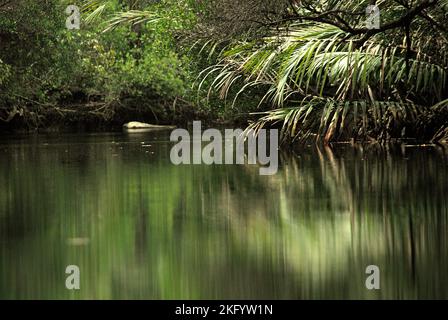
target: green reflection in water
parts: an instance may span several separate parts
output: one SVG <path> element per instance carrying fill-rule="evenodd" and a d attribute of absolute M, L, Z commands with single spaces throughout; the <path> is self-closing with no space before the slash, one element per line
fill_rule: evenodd
<path fill-rule="evenodd" d="M 39 299 L 176 299 L 273 298 L 293 299 L 336 298 L 364 299 L 411 298 L 448 298 L 447 186 L 448 170 L 445 153 L 435 148 L 421 149 L 405 148 L 396 152 L 343 148 L 337 150 L 309 148 L 282 157 L 278 174 L 270 177 L 258 175 L 258 168 L 243 166 L 172 166 L 169 159 L 170 144 L 166 133 L 127 135 L 116 134 L 47 137 L 1 138 L 0 148 L 0 299 Z M 372 263 L 381 268 L 381 290 L 371 292 L 365 288 L 365 267 Z M 81 291 L 70 291 L 65 288 L 65 267 L 72 263 L 81 268 Z"/>

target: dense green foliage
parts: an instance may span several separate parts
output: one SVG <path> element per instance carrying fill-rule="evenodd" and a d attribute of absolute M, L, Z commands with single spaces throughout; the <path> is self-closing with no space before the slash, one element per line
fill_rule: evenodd
<path fill-rule="evenodd" d="M 416 138 L 433 141 L 447 141 L 448 105 L 448 31 L 444 24 L 448 15 L 446 0 L 360 0 L 338 1 L 249 0 L 245 1 L 191 0 L 92 0 L 74 1 L 82 9 L 81 30 L 66 30 L 64 10 L 72 1 L 50 0 L 37 4 L 29 0 L 14 1 L 0 0 L 0 38 L 0 118 L 6 122 L 19 119 L 38 127 L 50 113 L 64 119 L 75 116 L 82 120 L 87 116 L 123 121 L 135 115 L 162 121 L 174 121 L 179 108 L 187 112 L 182 115 L 190 120 L 201 112 L 230 119 L 239 114 L 248 115 L 258 107 L 262 114 L 254 114 L 257 120 L 248 127 L 258 129 L 267 125 L 281 125 L 284 141 L 303 141 L 311 138 L 327 142 L 351 139 L 377 141 L 389 141 L 402 138 Z M 378 29 L 366 28 L 366 7 L 374 3 L 381 9 L 381 23 Z"/>
<path fill-rule="evenodd" d="M 1 86 L 0 101 L 2 119 L 9 121 L 15 118 L 37 127 L 50 114 L 65 118 L 80 114 L 84 117 L 89 116 L 112 119 L 117 112 L 152 114 L 157 118 L 163 115 L 167 108 L 178 98 L 185 100 L 192 96 L 191 84 L 194 79 L 196 66 L 191 56 L 186 55 L 186 50 L 176 44 L 175 29 L 188 29 L 195 16 L 184 10 L 173 1 L 166 1 L 162 4 L 148 4 L 153 12 L 157 23 L 141 24 L 137 27 L 119 23 L 111 31 L 102 32 L 110 26 L 109 20 L 112 14 L 133 8 L 131 4 L 122 6 L 116 1 L 108 1 L 101 11 L 86 1 L 78 3 L 82 11 L 81 30 L 68 30 L 65 25 L 66 18 L 65 9 L 71 1 L 47 1 L 39 5 L 35 1 L 22 0 L 16 3 L 0 7 L 1 12 L 0 29 L 2 47 L 0 53 Z M 170 15 L 176 15 L 177 20 L 170 19 Z"/>
<path fill-rule="evenodd" d="M 311 137 L 322 138 L 327 142 L 341 139 L 354 138 L 387 141 L 397 138 L 410 137 L 436 141 L 446 139 L 448 115 L 448 58 L 446 53 L 448 46 L 448 32 L 443 24 L 447 17 L 447 1 L 375 1 L 381 10 L 381 24 L 378 30 L 365 28 L 365 9 L 372 1 L 328 1 L 292 2 L 290 7 L 278 21 L 268 26 L 266 33 L 260 36 L 246 36 L 230 42 L 222 51 L 218 63 L 205 70 L 204 76 L 214 78 L 212 86 L 226 96 L 230 88 L 236 84 L 241 95 L 248 88 L 258 87 L 265 92 L 261 102 L 265 102 L 277 110 L 270 111 L 250 127 L 256 129 L 268 124 L 282 123 L 283 138 L 290 140 L 303 140 Z M 245 80 L 242 85 L 237 79 Z"/>

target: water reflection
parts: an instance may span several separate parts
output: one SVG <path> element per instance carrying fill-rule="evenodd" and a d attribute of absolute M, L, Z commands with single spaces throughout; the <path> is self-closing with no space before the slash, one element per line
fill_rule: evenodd
<path fill-rule="evenodd" d="M 438 148 L 383 150 L 340 147 L 334 149 L 309 147 L 282 156 L 278 175 L 258 176 L 258 168 L 239 166 L 172 166 L 169 160 L 170 146 L 167 133 L 132 135 L 67 135 L 48 137 L 40 136 L 0 140 L 0 298 L 110 299 L 283 298 L 288 299 L 339 298 L 366 299 L 389 298 L 448 298 L 447 188 L 448 168 L 444 151 Z M 81 291 L 70 291 L 65 288 L 65 267 L 71 264 L 79 265 L 81 272 Z M 381 268 L 381 290 L 371 291 L 365 289 L 365 267 L 372 263 Z"/>

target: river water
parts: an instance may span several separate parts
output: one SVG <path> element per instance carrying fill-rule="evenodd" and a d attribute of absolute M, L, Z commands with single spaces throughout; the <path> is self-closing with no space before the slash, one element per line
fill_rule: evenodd
<path fill-rule="evenodd" d="M 172 165 L 169 156 L 172 145 L 166 132 L 133 134 L 71 134 L 0 137 L 0 299 L 231 299 L 248 298 L 319 299 L 325 298 L 380 299 L 448 298 L 448 169 L 447 152 L 437 147 L 416 148 L 401 146 L 388 151 L 377 147 L 355 148 L 342 145 L 333 149 L 311 146 L 281 154 L 278 174 L 260 177 L 258 167 L 239 165 Z M 375 264 L 380 270 L 380 290 L 366 290 L 366 268 Z M 80 271 L 80 290 L 68 290 L 65 285 L 68 265 L 77 265 Z"/>

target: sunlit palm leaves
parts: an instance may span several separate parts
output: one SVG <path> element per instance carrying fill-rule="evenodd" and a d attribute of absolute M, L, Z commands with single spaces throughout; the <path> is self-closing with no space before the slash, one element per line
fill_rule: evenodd
<path fill-rule="evenodd" d="M 391 93 L 401 85 L 406 85 L 414 93 L 430 93 L 432 98 L 440 99 L 446 87 L 447 75 L 447 68 L 425 60 L 424 56 L 406 61 L 404 50 L 396 47 L 385 47 L 380 44 L 372 42 L 357 50 L 353 41 L 344 41 L 345 33 L 331 25 L 296 25 L 295 29 L 278 36 L 264 38 L 261 46 L 259 41 L 239 44 L 224 52 L 224 59 L 218 64 L 208 69 L 207 76 L 216 73 L 215 89 L 230 88 L 229 83 L 243 73 L 247 82 L 271 82 L 275 89 L 268 92 L 272 99 L 280 107 L 289 93 L 296 91 L 300 93 L 322 96 L 329 92 L 339 98 L 368 96 L 371 91 L 377 97 Z"/>
<path fill-rule="evenodd" d="M 130 25 L 134 25 L 147 22 L 154 23 L 159 21 L 162 17 L 157 16 L 152 10 L 138 10 L 133 8 L 137 8 L 141 1 L 136 0 L 134 1 L 128 1 L 128 10 L 117 12 L 108 17 L 107 25 L 104 31 L 106 32 L 114 29 L 121 25 L 127 24 Z M 86 0 L 83 4 L 82 9 L 85 19 L 84 17 L 86 23 L 91 23 L 107 13 L 108 9 L 113 9 L 115 2 L 108 0 Z M 110 11 L 116 11 L 115 9 Z"/>
<path fill-rule="evenodd" d="M 271 112 L 251 127 L 261 126 L 268 123 L 283 122 L 283 137 L 295 138 L 322 137 L 328 141 L 342 137 L 361 137 L 366 138 L 371 134 L 377 138 L 388 139 L 391 133 L 406 129 L 404 125 L 410 116 L 416 117 L 426 112 L 430 108 L 415 105 L 431 106 L 447 96 L 447 70 L 446 57 L 438 59 L 418 50 L 409 55 L 405 47 L 393 44 L 378 37 L 374 37 L 360 47 L 357 46 L 357 39 L 350 39 L 347 33 L 332 25 L 320 23 L 291 24 L 287 29 L 273 30 L 273 35 L 259 39 L 231 44 L 223 53 L 221 62 L 203 71 L 202 78 L 213 77 L 211 88 L 219 90 L 222 97 L 226 97 L 232 86 L 238 83 L 239 89 L 237 96 L 247 88 L 262 85 L 266 88 L 262 102 L 270 102 L 276 108 L 289 107 Z M 352 133 L 343 135 L 348 129 Z M 418 39 L 420 45 L 425 39 Z M 242 85 L 239 79 L 245 79 Z"/>
<path fill-rule="evenodd" d="M 86 0 L 83 4 L 81 8 L 81 9 L 83 13 L 84 21 L 88 24 L 90 24 L 101 16 L 104 15 L 111 3 L 110 1 L 102 0 Z"/>
<path fill-rule="evenodd" d="M 116 14 L 110 19 L 107 27 L 104 31 L 108 31 L 112 30 L 121 25 L 126 24 L 134 25 L 142 23 L 146 23 L 148 22 L 153 23 L 157 22 L 163 18 L 157 16 L 154 12 L 148 11 L 130 10 L 132 11 L 121 12 Z"/>

